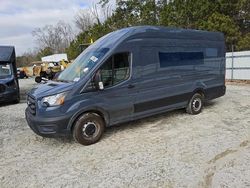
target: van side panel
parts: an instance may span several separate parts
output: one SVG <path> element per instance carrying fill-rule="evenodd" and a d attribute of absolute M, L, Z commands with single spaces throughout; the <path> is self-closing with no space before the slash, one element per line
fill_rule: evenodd
<path fill-rule="evenodd" d="M 144 116 L 146 114 L 153 114 L 157 112 L 186 107 L 193 94 L 198 91 L 203 92 L 207 100 L 219 97 L 225 94 L 225 61 L 224 42 L 198 40 L 170 39 L 150 39 L 146 38 L 134 44 L 139 46 L 140 51 L 137 55 L 140 57 L 138 62 L 136 62 L 141 76 L 137 83 L 138 89 L 138 93 L 134 107 L 134 117 Z"/>
<path fill-rule="evenodd" d="M 162 72 L 162 74 L 170 72 L 174 72 L 181 77 L 183 87 L 181 88 L 182 92 L 193 92 L 198 89 L 203 89 L 206 99 L 211 99 L 220 96 L 224 94 L 225 77 L 225 68 L 224 47 L 224 43 L 220 42 L 203 41 L 199 41 L 185 40 L 184 42 L 180 40 L 178 41 L 175 40 L 175 46 L 169 46 L 159 47 L 159 56 L 163 54 L 165 55 L 162 61 L 160 57 L 159 60 L 159 72 Z M 161 62 L 166 58 L 167 66 L 162 67 Z"/>

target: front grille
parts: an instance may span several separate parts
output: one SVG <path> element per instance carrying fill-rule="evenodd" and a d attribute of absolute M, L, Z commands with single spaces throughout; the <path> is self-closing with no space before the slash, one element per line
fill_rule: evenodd
<path fill-rule="evenodd" d="M 36 106 L 35 99 L 32 97 L 28 95 L 27 100 L 28 109 L 31 114 L 35 115 L 36 113 Z"/>
<path fill-rule="evenodd" d="M 0 93 L 6 92 L 5 91 L 6 87 L 4 86 L 6 85 L 0 84 Z"/>

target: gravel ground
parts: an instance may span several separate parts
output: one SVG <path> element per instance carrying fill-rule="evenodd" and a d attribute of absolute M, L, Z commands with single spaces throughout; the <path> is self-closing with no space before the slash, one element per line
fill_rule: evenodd
<path fill-rule="evenodd" d="M 68 138 L 61 139 L 43 138 L 34 134 L 27 125 L 24 116 L 26 104 L 24 99 L 19 105 L 0 105 L 0 187 L 130 187 L 238 187 L 250 187 L 250 85 L 227 85 L 227 95 L 208 103 L 201 114 L 195 116 L 189 115 L 180 110 L 159 115 L 107 129 L 101 141 L 91 146 L 83 146 Z M 33 79 L 20 80 L 23 95 L 34 84 Z"/>

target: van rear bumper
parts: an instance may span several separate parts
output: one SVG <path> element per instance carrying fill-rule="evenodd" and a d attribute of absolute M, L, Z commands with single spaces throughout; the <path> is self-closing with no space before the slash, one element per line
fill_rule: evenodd
<path fill-rule="evenodd" d="M 67 129 L 67 126 L 70 119 L 71 118 L 65 115 L 66 116 L 64 116 L 52 118 L 45 118 L 32 115 L 26 108 L 25 113 L 26 120 L 30 128 L 38 135 L 45 137 L 56 137 L 69 136 L 71 135 L 71 131 Z"/>
<path fill-rule="evenodd" d="M 226 91 L 226 86 L 224 85 L 220 85 L 222 86 L 218 86 L 206 89 L 205 92 L 205 96 L 206 100 L 211 100 L 225 95 Z"/>

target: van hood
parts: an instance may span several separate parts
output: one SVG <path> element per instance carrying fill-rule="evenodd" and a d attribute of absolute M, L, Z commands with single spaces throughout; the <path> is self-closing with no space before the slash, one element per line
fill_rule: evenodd
<path fill-rule="evenodd" d="M 48 81 L 48 82 L 44 84 L 40 84 L 36 87 L 31 90 L 28 94 L 29 95 L 30 95 L 36 99 L 38 99 L 47 96 L 53 95 L 67 91 L 71 90 L 73 87 L 75 83 L 74 82 L 70 82 L 68 83 L 62 82 Z"/>

